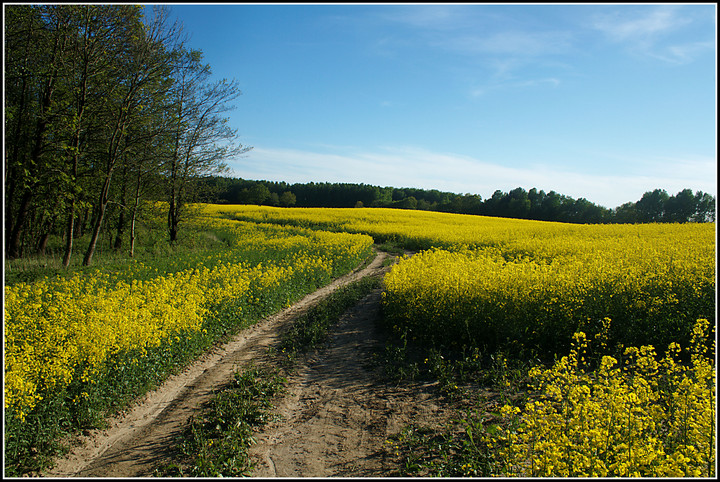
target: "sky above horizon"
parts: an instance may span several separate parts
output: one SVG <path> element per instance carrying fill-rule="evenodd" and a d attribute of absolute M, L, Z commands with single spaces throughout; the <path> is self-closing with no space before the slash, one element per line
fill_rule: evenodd
<path fill-rule="evenodd" d="M 215 78 L 237 79 L 243 93 L 229 114 L 231 126 L 238 130 L 240 143 L 254 148 L 242 157 L 228 161 L 232 175 L 246 179 L 289 182 L 344 182 L 478 194 L 485 200 L 497 189 L 507 192 L 517 187 L 553 191 L 611 208 L 640 199 L 645 192 L 660 188 L 672 195 L 685 188 L 717 195 L 716 4 L 575 4 L 496 4 L 285 4 L 167 4 L 189 36 L 189 47 L 202 50 Z"/>

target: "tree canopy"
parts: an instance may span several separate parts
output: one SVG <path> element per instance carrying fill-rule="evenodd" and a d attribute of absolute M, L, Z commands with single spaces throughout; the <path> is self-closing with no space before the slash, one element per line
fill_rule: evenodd
<path fill-rule="evenodd" d="M 129 228 L 132 254 L 133 231 L 141 199 L 162 199 L 168 201 L 168 239 L 175 240 L 184 204 L 194 199 L 197 177 L 222 173 L 225 160 L 250 149 L 237 143 L 237 133 L 228 127 L 226 114 L 241 93 L 235 80 L 210 80 L 210 67 L 202 62 L 202 51 L 187 49 L 181 25 L 168 22 L 169 10 L 165 7 L 145 8 L 136 5 L 20 4 L 5 7 L 5 183 L 5 219 L 6 257 L 15 258 L 32 251 L 43 252 L 50 234 L 61 234 L 65 240 L 64 266 L 69 264 L 73 249 L 73 240 L 89 233 L 90 238 L 82 264 L 90 264 L 101 232 L 115 231 L 115 249 L 121 249 L 125 230 Z"/>

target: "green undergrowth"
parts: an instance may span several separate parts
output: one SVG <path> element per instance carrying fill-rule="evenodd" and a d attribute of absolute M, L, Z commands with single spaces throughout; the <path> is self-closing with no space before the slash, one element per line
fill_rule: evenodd
<path fill-rule="evenodd" d="M 340 288 L 311 308 L 296 320 L 288 331 L 284 333 L 278 346 L 270 349 L 269 353 L 277 363 L 278 367 L 260 367 L 252 365 L 236 372 L 231 383 L 217 390 L 210 401 L 203 406 L 190 420 L 176 442 L 174 461 L 159 465 L 153 475 L 164 477 L 182 476 L 191 477 L 242 477 L 251 475 L 254 465 L 249 455 L 249 449 L 255 442 L 254 433 L 276 417 L 273 411 L 277 399 L 285 390 L 286 376 L 293 367 L 301 354 L 320 348 L 326 342 L 329 330 L 347 310 L 354 306 L 373 290 L 382 286 L 379 277 L 367 277 Z"/>
<path fill-rule="evenodd" d="M 483 477 L 490 474 L 499 461 L 495 458 L 492 448 L 486 441 L 486 434 L 495 434 L 498 428 L 493 414 L 481 414 L 476 410 L 459 413 L 457 417 L 440 428 L 432 428 L 416 423 L 405 426 L 402 431 L 386 441 L 387 449 L 393 452 L 398 462 L 398 469 L 389 475 L 403 477 Z"/>
<path fill-rule="evenodd" d="M 398 477 L 487 477 L 500 462 L 487 442 L 487 435 L 497 431 L 501 422 L 500 407 L 506 403 L 519 403 L 527 397 L 528 373 L 532 366 L 531 362 L 510 358 L 502 351 L 484 353 L 476 347 L 455 350 L 444 347 L 427 347 L 409 340 L 406 335 L 395 332 L 389 327 L 385 327 L 388 335 L 381 361 L 387 378 L 396 383 L 423 381 L 435 383 L 438 393 L 456 414 L 451 419 L 440 426 L 432 422 L 419 421 L 408 424 L 387 439 L 384 450 L 396 463 L 396 468 L 388 475 Z"/>
<path fill-rule="evenodd" d="M 157 470 L 155 476 L 216 477 L 240 477 L 249 475 L 253 467 L 247 449 L 254 441 L 253 432 L 276 417 L 272 412 L 274 397 L 283 392 L 285 379 L 278 371 L 251 366 L 243 370 L 235 373 L 231 382 L 216 391 L 210 401 L 197 413 L 191 417 L 177 446 L 177 461 Z"/>

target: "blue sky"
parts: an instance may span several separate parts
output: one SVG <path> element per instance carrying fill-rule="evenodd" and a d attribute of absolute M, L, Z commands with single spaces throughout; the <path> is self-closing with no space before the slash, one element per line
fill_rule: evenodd
<path fill-rule="evenodd" d="M 246 179 L 298 182 L 345 182 L 432 189 L 490 197 L 496 189 L 537 188 L 588 200 L 610 208 L 638 199 L 646 192 L 660 187 L 672 195 L 685 188 L 717 195 L 716 5 L 712 4 L 602 5 L 362 4 L 202 4 L 171 4 L 171 17 L 180 20 L 190 37 L 189 46 L 202 50 L 216 78 L 237 79 L 243 92 L 230 116 L 242 144 L 254 147 L 246 156 L 228 161 L 234 175 Z"/>

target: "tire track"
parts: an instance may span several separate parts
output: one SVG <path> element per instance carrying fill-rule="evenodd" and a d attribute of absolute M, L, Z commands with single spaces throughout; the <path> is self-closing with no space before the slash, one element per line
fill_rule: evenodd
<path fill-rule="evenodd" d="M 265 427 L 256 437 L 258 443 L 251 448 L 251 456 L 257 464 L 252 477 L 374 477 L 390 475 L 397 468 L 398 460 L 386 447 L 385 442 L 390 435 L 398 433 L 406 424 L 421 421 L 426 424 L 434 422 L 441 423 L 451 414 L 449 407 L 438 400 L 433 383 L 405 383 L 399 386 L 385 382 L 379 367 L 370 363 L 373 353 L 384 348 L 384 336 L 375 328 L 380 308 L 382 290 L 377 289 L 348 311 L 331 331 L 329 345 L 297 370 L 298 374 L 288 380 L 288 392 L 278 408 L 281 418 Z"/>

